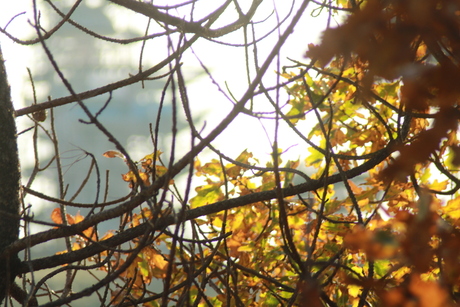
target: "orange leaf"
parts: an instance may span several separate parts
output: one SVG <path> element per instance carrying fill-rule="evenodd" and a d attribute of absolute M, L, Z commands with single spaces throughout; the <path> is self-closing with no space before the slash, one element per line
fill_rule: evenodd
<path fill-rule="evenodd" d="M 52 211 L 51 215 L 51 219 L 54 223 L 58 224 L 62 224 L 62 221 L 61 212 L 60 208 L 56 208 Z"/>
<path fill-rule="evenodd" d="M 101 238 L 100 239 L 101 241 L 109 239 L 109 238 L 113 237 L 113 232 L 110 231 L 108 232 Z"/>
<path fill-rule="evenodd" d="M 152 257 L 151 262 L 154 266 L 154 267 L 158 268 L 162 270 L 166 269 L 168 263 L 164 258 L 162 255 L 158 254 L 154 254 Z"/>
<path fill-rule="evenodd" d="M 120 158 L 124 160 L 126 159 L 124 155 L 121 152 L 113 150 L 109 150 L 111 151 L 107 151 L 103 153 L 103 156 L 109 158 L 116 158 L 116 157 Z"/>
<path fill-rule="evenodd" d="M 419 306 L 424 307 L 441 307 L 446 306 L 447 301 L 449 297 L 448 292 L 444 289 L 437 283 L 433 282 L 422 281 L 419 275 L 414 274 L 411 278 L 411 281 L 409 285 L 409 289 L 414 296 L 418 298 Z"/>
<path fill-rule="evenodd" d="M 57 224 L 63 224 L 61 210 L 60 208 L 56 208 L 52 211 L 51 216 L 52 221 L 56 223 Z M 75 224 L 75 220 L 74 219 L 70 214 L 66 214 L 67 221 L 69 225 Z"/>
<path fill-rule="evenodd" d="M 84 220 L 84 217 L 78 212 L 75 217 L 75 223 L 78 223 Z"/>

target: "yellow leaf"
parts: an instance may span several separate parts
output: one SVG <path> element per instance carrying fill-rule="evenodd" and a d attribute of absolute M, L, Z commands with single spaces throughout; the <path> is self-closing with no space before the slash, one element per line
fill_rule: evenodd
<path fill-rule="evenodd" d="M 450 218 L 455 219 L 459 219 L 460 217 L 460 197 L 458 197 L 452 200 L 449 200 L 447 204 L 443 209 L 444 214 L 448 215 Z"/>
<path fill-rule="evenodd" d="M 238 247 L 237 251 L 242 252 L 251 252 L 255 249 L 254 248 L 248 245 L 240 245 L 242 246 Z"/>
<path fill-rule="evenodd" d="M 153 264 L 153 266 L 159 269 L 163 270 L 167 268 L 168 263 L 164 258 L 162 255 L 156 253 L 156 254 L 153 255 L 151 260 L 151 264 Z"/>
<path fill-rule="evenodd" d="M 157 150 L 156 153 L 152 153 L 148 155 L 147 155 L 140 160 L 142 161 L 146 161 L 151 160 L 151 161 L 155 160 L 158 161 L 160 156 L 163 152 L 162 152 L 159 150 Z"/>
<path fill-rule="evenodd" d="M 433 183 L 429 184 L 427 184 L 427 187 L 433 190 L 440 191 L 441 191 L 445 190 L 448 184 L 448 181 L 446 180 L 439 182 L 436 178 Z"/>
<path fill-rule="evenodd" d="M 217 217 L 214 217 L 212 223 L 213 226 L 219 228 L 221 228 L 223 224 L 223 220 L 222 222 L 221 218 Z"/>
<path fill-rule="evenodd" d="M 237 214 L 231 218 L 231 227 L 232 231 L 238 230 L 241 226 L 244 218 L 244 215 L 242 214 Z"/>
<path fill-rule="evenodd" d="M 361 287 L 357 285 L 350 284 L 347 286 L 349 295 L 353 297 L 358 297 L 361 291 Z"/>

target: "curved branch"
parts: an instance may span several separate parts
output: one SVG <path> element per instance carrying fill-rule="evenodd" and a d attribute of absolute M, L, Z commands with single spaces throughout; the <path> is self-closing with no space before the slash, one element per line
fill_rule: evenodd
<path fill-rule="evenodd" d="M 66 21 L 68 21 L 70 17 L 82 1 L 83 0 L 77 0 L 73 6 L 71 8 L 68 13 L 64 15 L 64 14 L 61 15 L 62 19 L 56 26 L 49 31 L 46 32 L 40 40 L 40 38 L 36 38 L 31 40 L 21 40 L 15 37 L 6 31 L 6 26 L 5 29 L 0 28 L 0 33 L 4 34 L 16 43 L 23 45 L 32 45 L 38 43 L 41 39 L 45 40 L 49 38 L 64 25 Z"/>
<path fill-rule="evenodd" d="M 77 101 L 77 97 L 82 100 L 98 96 L 135 83 L 147 79 L 147 77 L 163 68 L 177 57 L 194 43 L 199 36 L 195 36 L 189 41 L 185 42 L 183 46 L 178 50 L 153 67 L 128 78 L 94 89 L 80 93 L 77 93 L 76 97 L 72 95 L 55 99 L 50 101 L 37 104 L 17 110 L 14 115 L 17 117 L 32 113 L 41 110 L 48 109 Z"/>
<path fill-rule="evenodd" d="M 99 34 L 93 31 L 92 31 L 69 18 L 68 18 L 67 22 L 83 32 L 98 39 L 104 40 L 104 41 L 116 43 L 121 44 L 128 44 L 140 41 L 144 41 L 153 38 L 163 36 L 167 34 L 167 32 L 157 33 L 154 34 L 126 39 L 121 39 L 113 38 Z M 55 11 L 59 15 L 63 18 L 67 19 L 65 14 L 56 7 L 51 1 L 47 0 L 49 4 Z"/>
<path fill-rule="evenodd" d="M 149 221 L 135 227 L 126 230 L 108 239 L 93 244 L 79 250 L 64 254 L 52 256 L 22 263 L 20 269 L 20 273 L 24 273 L 28 272 L 32 269 L 37 270 L 44 269 L 67 263 L 70 263 L 87 258 L 103 251 L 110 247 L 117 246 L 144 234 L 150 228 L 152 232 L 165 228 L 168 226 L 176 224 L 177 220 L 175 214 L 171 214 L 158 219 L 154 225 Z M 390 148 L 386 147 L 373 157 L 361 165 L 341 174 L 335 174 L 319 180 L 313 180 L 294 186 L 282 189 L 284 197 L 291 196 L 319 189 L 327 185 L 333 184 L 342 181 L 344 175 L 348 179 L 356 177 L 373 168 L 387 158 L 392 152 Z M 235 198 L 222 201 L 186 211 L 184 221 L 192 220 L 207 215 L 230 209 L 247 205 L 258 202 L 275 199 L 277 194 L 275 190 L 270 190 L 246 195 Z M 23 240 L 19 240 L 10 246 L 11 247 L 22 249 L 27 242 Z M 84 221 L 61 229 L 67 229 L 74 228 L 78 225 L 84 223 Z M 33 242 L 31 236 L 28 240 Z"/>
<path fill-rule="evenodd" d="M 156 7 L 150 4 L 132 0 L 109 0 L 112 2 L 160 22 L 176 27 L 184 33 L 194 33 L 200 36 L 210 38 L 214 38 L 222 36 L 235 31 L 248 23 L 256 11 L 258 7 L 262 2 L 262 0 L 254 0 L 246 15 L 241 15 L 239 19 L 231 24 L 218 29 L 210 29 L 207 27 L 200 24 L 205 21 L 197 22 L 189 22 L 182 19 L 162 12 Z M 218 16 L 222 13 L 222 9 L 220 8 L 210 15 L 205 20 L 213 21 L 216 15 Z M 225 3 L 222 7 L 226 7 L 229 4 Z"/>

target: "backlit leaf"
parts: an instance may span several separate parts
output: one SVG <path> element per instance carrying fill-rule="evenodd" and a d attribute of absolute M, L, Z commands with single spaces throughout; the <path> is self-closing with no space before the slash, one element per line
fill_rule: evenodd
<path fill-rule="evenodd" d="M 219 184 L 212 183 L 207 185 L 199 187 L 196 188 L 197 195 L 191 199 L 190 200 L 191 207 L 194 208 L 200 207 L 209 204 L 216 202 L 223 199 L 224 195 L 221 190 L 220 185 L 221 184 Z"/>

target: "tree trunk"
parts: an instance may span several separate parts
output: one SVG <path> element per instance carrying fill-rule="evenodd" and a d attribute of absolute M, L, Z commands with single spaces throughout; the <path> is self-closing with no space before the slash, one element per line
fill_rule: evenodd
<path fill-rule="evenodd" d="M 19 226 L 19 210 L 20 202 L 19 198 L 20 178 L 16 128 L 14 116 L 14 111 L 11 100 L 10 91 L 7 79 L 3 56 L 0 47 L 0 253 L 10 244 L 18 238 Z M 0 260 L 0 304 L 8 293 L 9 288 L 15 277 L 19 259 L 17 255 L 9 255 L 8 257 Z"/>

